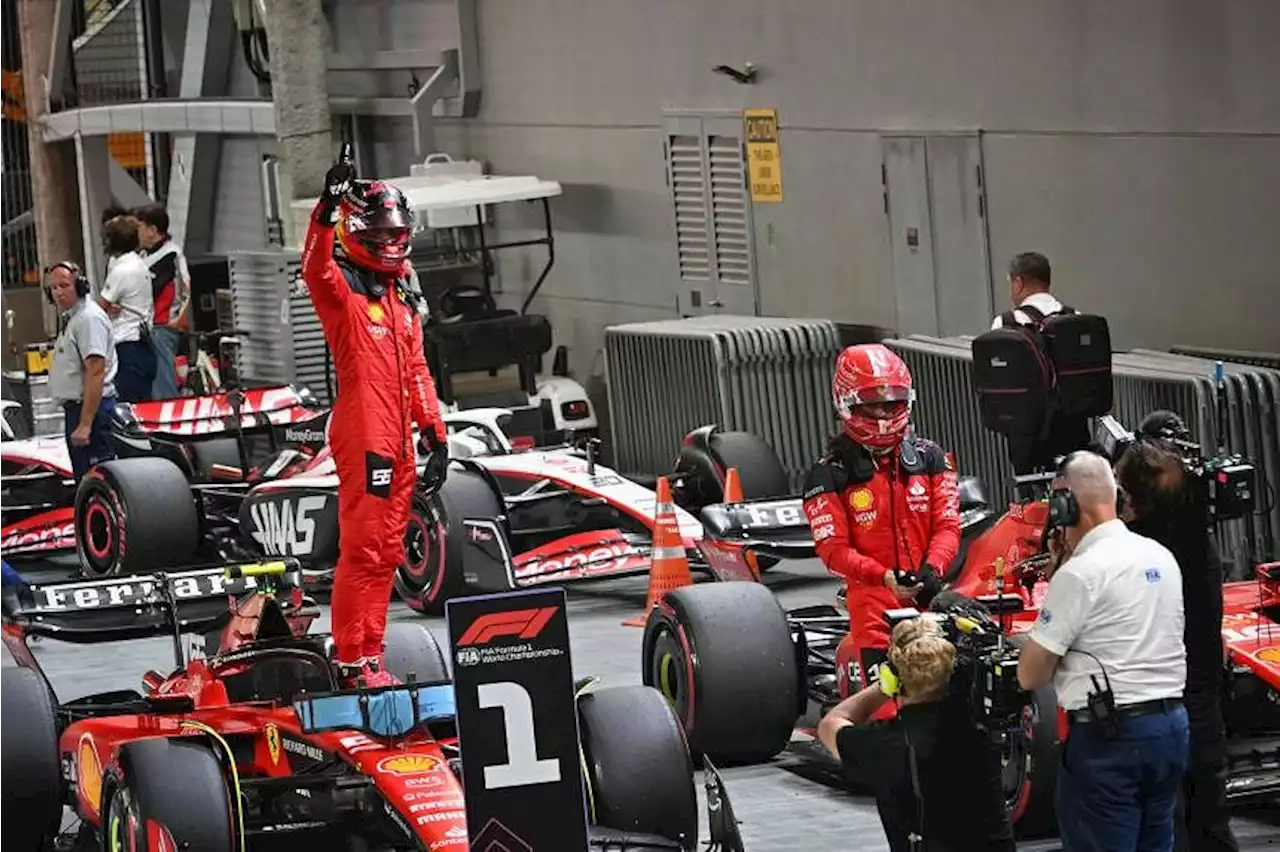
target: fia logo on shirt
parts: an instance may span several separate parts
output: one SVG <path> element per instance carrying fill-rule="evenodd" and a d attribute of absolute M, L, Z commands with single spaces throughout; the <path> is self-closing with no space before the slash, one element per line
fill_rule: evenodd
<path fill-rule="evenodd" d="M 1150 568 L 1146 570 L 1144 575 L 1148 583 L 1154 584 L 1159 582 L 1162 578 L 1162 573 L 1159 568 Z"/>

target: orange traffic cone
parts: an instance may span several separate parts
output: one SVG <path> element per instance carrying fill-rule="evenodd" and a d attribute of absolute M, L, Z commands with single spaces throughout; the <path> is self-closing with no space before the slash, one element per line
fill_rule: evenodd
<path fill-rule="evenodd" d="M 643 627 L 649 613 L 657 604 L 665 593 L 673 589 L 691 585 L 693 581 L 671 495 L 669 480 L 661 476 L 657 481 L 655 519 L 647 596 L 644 615 L 622 621 L 622 626 Z"/>
<path fill-rule="evenodd" d="M 737 469 L 732 467 L 727 471 L 723 493 L 723 502 L 726 504 L 738 504 L 744 502 L 744 497 Z"/>

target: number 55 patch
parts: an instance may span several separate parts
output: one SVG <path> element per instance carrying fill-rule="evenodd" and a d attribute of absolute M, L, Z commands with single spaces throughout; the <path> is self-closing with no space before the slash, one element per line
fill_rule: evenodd
<path fill-rule="evenodd" d="M 369 451 L 365 453 L 366 465 L 366 490 L 370 495 L 382 498 L 389 497 L 391 488 L 394 462 L 389 457 Z"/>

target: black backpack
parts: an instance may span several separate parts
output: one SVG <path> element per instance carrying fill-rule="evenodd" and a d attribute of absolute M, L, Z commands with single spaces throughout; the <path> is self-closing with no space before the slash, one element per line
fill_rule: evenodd
<path fill-rule="evenodd" d="M 1081 313 L 1067 307 L 1047 316 L 1029 306 L 1018 308 L 1032 320 L 1032 324 L 1018 324 L 1011 310 L 1002 315 L 1004 326 L 975 337 L 972 346 L 972 375 L 984 427 L 1008 437 L 1043 437 L 1054 419 L 1100 417 L 1111 411 L 1113 402 L 1110 335 L 1106 318 Z"/>

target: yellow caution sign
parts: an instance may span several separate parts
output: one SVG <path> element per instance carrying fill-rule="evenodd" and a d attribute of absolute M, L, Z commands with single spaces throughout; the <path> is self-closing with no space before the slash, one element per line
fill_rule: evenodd
<path fill-rule="evenodd" d="M 26 348 L 26 371 L 29 376 L 47 375 L 51 366 L 54 354 L 54 344 L 47 342 L 35 344 L 28 344 Z"/>
<path fill-rule="evenodd" d="M 782 164 L 780 152 L 777 111 L 773 109 L 751 109 L 744 111 L 745 132 L 751 200 L 756 203 L 781 203 L 783 199 L 782 178 Z"/>

